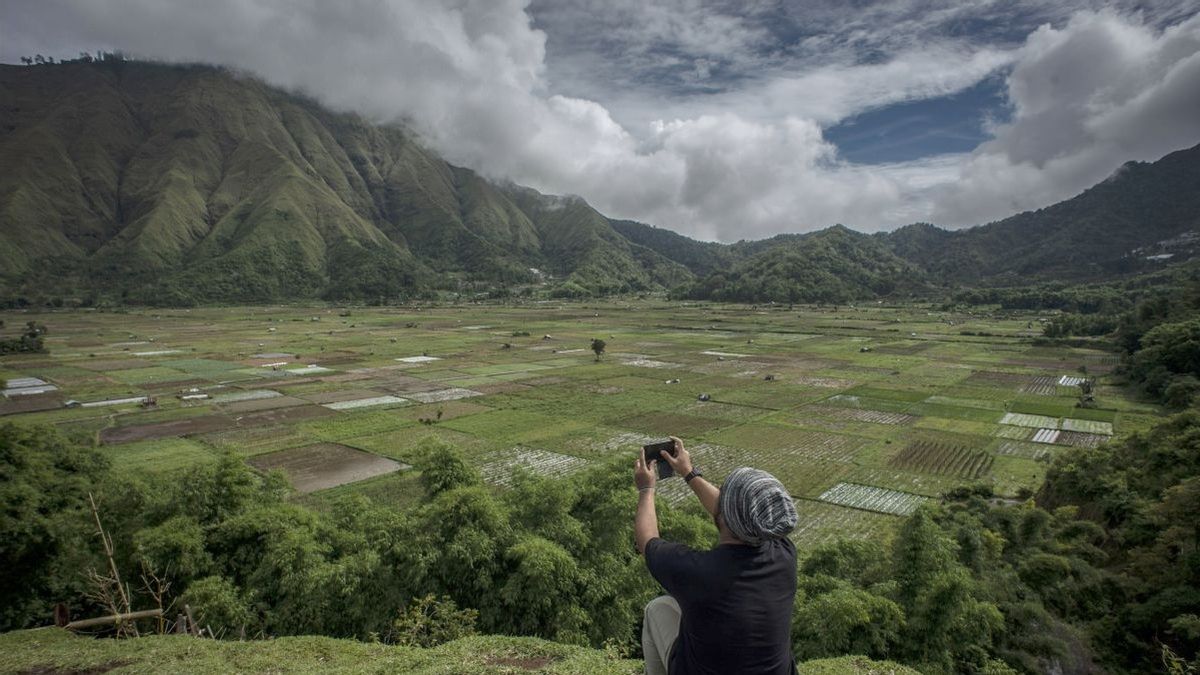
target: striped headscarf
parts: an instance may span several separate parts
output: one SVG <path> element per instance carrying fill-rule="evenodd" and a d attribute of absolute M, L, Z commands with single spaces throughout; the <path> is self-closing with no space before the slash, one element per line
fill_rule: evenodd
<path fill-rule="evenodd" d="M 757 545 L 768 539 L 782 538 L 792 531 L 797 523 L 797 514 L 790 495 L 781 483 L 767 472 L 747 467 L 736 468 L 728 475 L 721 487 L 718 502 L 718 510 L 725 524 L 737 538 L 749 544 Z"/>

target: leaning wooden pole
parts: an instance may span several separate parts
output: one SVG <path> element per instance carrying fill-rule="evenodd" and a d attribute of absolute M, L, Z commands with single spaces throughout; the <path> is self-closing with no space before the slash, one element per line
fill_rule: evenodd
<path fill-rule="evenodd" d="M 113 580 L 117 588 L 123 606 L 124 612 L 116 614 L 119 616 L 132 613 L 128 594 L 122 581 L 114 559 L 114 552 L 111 540 L 102 526 L 93 494 L 88 492 L 89 500 L 98 532 L 102 541 Z M 134 635 L 138 634 L 135 626 Z"/>
<path fill-rule="evenodd" d="M 122 623 L 139 619 L 161 617 L 163 613 L 161 609 L 154 609 L 123 613 L 114 615 L 89 619 L 73 621 L 63 627 L 70 630 L 76 630 L 101 626 L 116 626 Z"/>

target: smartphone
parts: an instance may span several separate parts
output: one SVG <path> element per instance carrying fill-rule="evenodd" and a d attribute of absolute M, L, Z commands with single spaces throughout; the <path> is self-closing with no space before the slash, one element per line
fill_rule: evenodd
<path fill-rule="evenodd" d="M 672 466 L 660 456 L 665 453 L 673 456 L 675 446 L 674 441 L 669 440 L 662 442 L 654 443 L 643 446 L 646 463 L 658 460 L 658 479 L 664 479 L 675 475 Z"/>

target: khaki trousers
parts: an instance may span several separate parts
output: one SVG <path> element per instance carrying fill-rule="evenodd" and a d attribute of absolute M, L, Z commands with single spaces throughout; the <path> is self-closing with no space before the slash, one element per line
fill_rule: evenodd
<path fill-rule="evenodd" d="M 645 661 L 645 675 L 667 675 L 670 652 L 679 632 L 681 616 L 681 610 L 677 602 L 670 595 L 663 595 L 652 600 L 646 605 L 642 633 L 642 645 Z"/>

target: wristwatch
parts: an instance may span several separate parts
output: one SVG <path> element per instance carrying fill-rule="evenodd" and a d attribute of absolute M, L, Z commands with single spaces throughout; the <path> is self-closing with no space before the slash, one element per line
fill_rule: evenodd
<path fill-rule="evenodd" d="M 685 483 L 689 483 L 694 478 L 703 476 L 702 472 L 698 468 L 694 467 L 684 478 Z"/>

